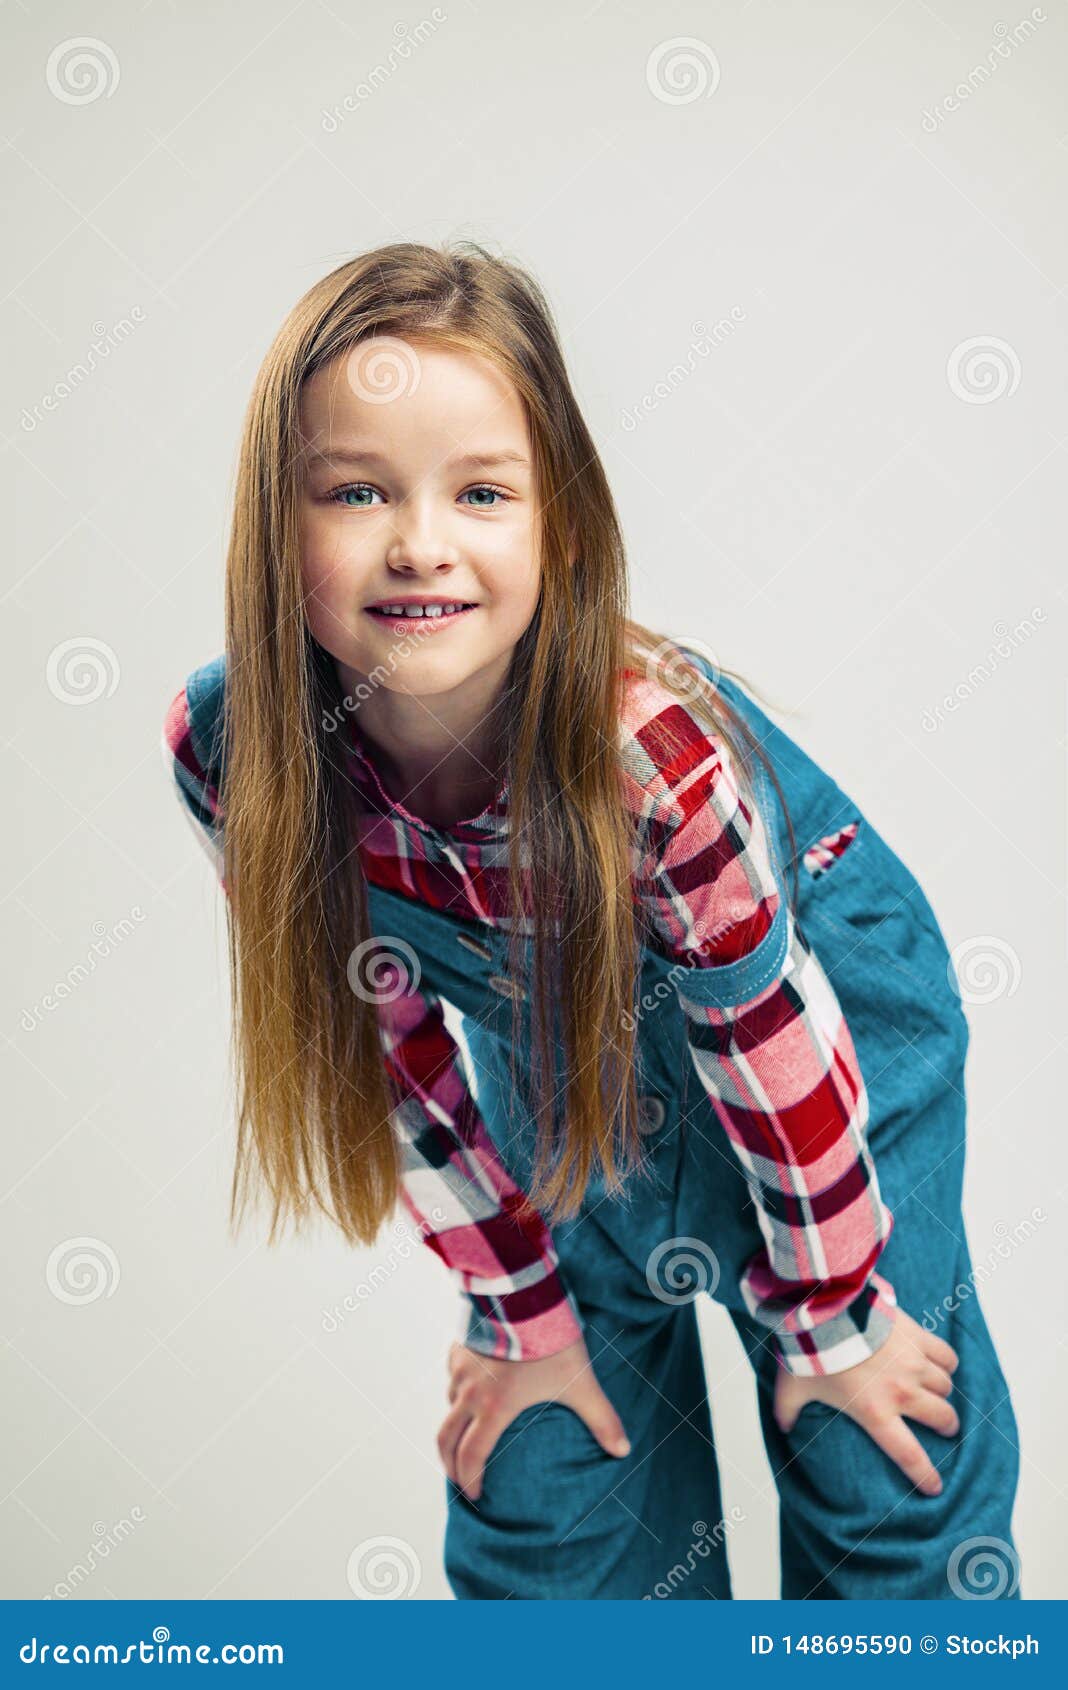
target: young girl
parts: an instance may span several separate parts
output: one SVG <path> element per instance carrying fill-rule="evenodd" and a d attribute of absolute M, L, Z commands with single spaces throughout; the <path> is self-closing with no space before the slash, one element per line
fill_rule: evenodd
<path fill-rule="evenodd" d="M 604 471 L 574 398 L 546 301 L 529 275 L 472 244 L 444 250 L 402 243 L 364 254 L 324 277 L 292 310 L 263 363 L 246 417 L 227 570 L 225 655 L 196 668 L 169 708 L 164 733 L 181 799 L 213 853 L 227 898 L 239 1099 L 232 1219 L 260 1184 L 279 1218 L 323 1211 L 355 1242 L 372 1243 L 400 1197 L 467 1296 L 438 1446 L 447 1477 L 446 1574 L 458 1598 L 729 1598 L 727 1543 L 693 1299 L 703 1289 L 727 1305 L 754 1371 L 763 1433 L 780 1500 L 784 1598 L 1020 1594 L 1010 1522 L 1018 1462 L 1012 1404 L 976 1297 L 949 1296 L 970 1270 L 961 1212 L 966 1027 L 938 924 L 916 881 L 844 792 L 705 655 L 628 620 L 625 551 Z M 997 1592 L 982 1589 L 992 1556 L 1006 1569 Z"/>

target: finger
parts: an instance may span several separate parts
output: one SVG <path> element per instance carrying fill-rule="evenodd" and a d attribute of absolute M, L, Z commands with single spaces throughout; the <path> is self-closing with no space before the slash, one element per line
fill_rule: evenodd
<path fill-rule="evenodd" d="M 561 1399 L 578 1414 L 603 1449 L 612 1456 L 623 1457 L 630 1453 L 631 1446 L 624 1427 L 610 1400 L 597 1385 L 592 1391 L 586 1385 L 582 1390 Z"/>
<path fill-rule="evenodd" d="M 813 1400 L 805 1391 L 802 1380 L 798 1376 L 781 1374 L 777 1382 L 773 1403 L 774 1417 L 781 1431 L 786 1434 L 792 1431 L 801 1410 L 807 1401 Z"/>
<path fill-rule="evenodd" d="M 463 1433 L 473 1416 L 471 1409 L 463 1404 L 457 1404 L 446 1417 L 438 1433 L 438 1444 L 439 1454 L 446 1473 L 453 1483 L 457 1483 L 456 1472 L 456 1448 Z"/>
<path fill-rule="evenodd" d="M 942 1482 L 934 1466 L 920 1442 L 905 1424 L 899 1414 L 887 1419 L 867 1419 L 861 1423 L 873 1440 L 901 1470 L 914 1486 L 926 1495 L 935 1496 L 942 1491 Z"/>
<path fill-rule="evenodd" d="M 959 1364 L 959 1355 L 948 1342 L 921 1328 L 923 1334 L 922 1347 L 926 1356 L 944 1369 L 948 1373 L 952 1374 Z"/>
<path fill-rule="evenodd" d="M 485 1464 L 497 1442 L 505 1423 L 498 1418 L 492 1419 L 481 1417 L 469 1422 L 461 1436 L 455 1452 L 457 1483 L 472 1502 L 480 1498 Z"/>
<path fill-rule="evenodd" d="M 904 1412 L 908 1417 L 928 1426 L 944 1436 L 954 1436 L 960 1430 L 960 1421 L 955 1409 L 941 1397 L 924 1390 L 917 1393 L 915 1404 L 907 1407 Z"/>
<path fill-rule="evenodd" d="M 919 1384 L 922 1388 L 930 1391 L 942 1397 L 947 1397 L 952 1393 L 953 1383 L 949 1374 L 941 1368 L 932 1363 L 928 1362 L 924 1366 L 919 1377 Z"/>

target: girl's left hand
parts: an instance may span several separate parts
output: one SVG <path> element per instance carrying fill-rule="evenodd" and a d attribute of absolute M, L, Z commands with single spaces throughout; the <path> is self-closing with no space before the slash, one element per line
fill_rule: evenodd
<path fill-rule="evenodd" d="M 791 1431 L 804 1404 L 819 1400 L 847 1414 L 858 1423 L 922 1493 L 936 1497 L 942 1490 L 941 1478 L 920 1442 L 904 1423 L 904 1414 L 950 1438 L 960 1429 L 959 1417 L 946 1399 L 953 1389 L 950 1376 L 960 1361 L 953 1347 L 916 1323 L 897 1306 L 890 1336 L 867 1360 L 835 1374 L 813 1377 L 797 1376 L 780 1365 L 774 1391 L 774 1416 L 782 1432 Z"/>

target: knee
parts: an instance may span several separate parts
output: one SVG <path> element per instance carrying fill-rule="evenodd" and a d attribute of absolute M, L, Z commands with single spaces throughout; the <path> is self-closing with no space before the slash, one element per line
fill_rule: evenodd
<path fill-rule="evenodd" d="M 549 1402 L 527 1406 L 505 1430 L 487 1461 L 480 1497 L 474 1503 L 449 1482 L 444 1556 L 446 1576 L 456 1596 L 469 1599 L 546 1598 L 584 1597 L 596 1593 L 599 1571 L 611 1556 L 612 1525 L 618 1527 L 622 1508 L 611 1505 L 611 1490 L 626 1463 L 605 1453 L 577 1413 L 561 1403 Z"/>

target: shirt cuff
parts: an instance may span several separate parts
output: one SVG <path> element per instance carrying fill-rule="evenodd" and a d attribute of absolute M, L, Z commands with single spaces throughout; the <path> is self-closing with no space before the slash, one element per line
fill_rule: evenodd
<path fill-rule="evenodd" d="M 825 1376 L 842 1372 L 863 1362 L 880 1349 L 890 1336 L 895 1319 L 896 1297 L 890 1282 L 874 1271 L 861 1294 L 847 1310 L 820 1325 L 795 1333 L 776 1330 L 773 1335 L 780 1362 L 788 1371 L 803 1377 Z"/>
<path fill-rule="evenodd" d="M 584 1336 L 584 1324 L 574 1297 L 560 1284 L 560 1299 L 548 1307 L 526 1316 L 514 1312 L 504 1317 L 496 1301 L 477 1294 L 468 1294 L 466 1307 L 462 1307 L 457 1337 L 467 1348 L 489 1357 L 514 1360 L 538 1360 L 562 1351 Z"/>

